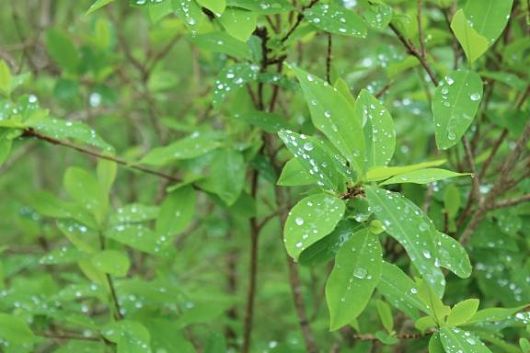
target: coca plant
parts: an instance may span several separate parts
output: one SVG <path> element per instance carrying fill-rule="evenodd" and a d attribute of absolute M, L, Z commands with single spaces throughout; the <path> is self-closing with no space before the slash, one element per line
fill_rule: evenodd
<path fill-rule="evenodd" d="M 528 2 L 517 0 L 166 0 L 26 1 L 3 4 L 0 49 L 0 226 L 0 351 L 8 353 L 38 352 L 203 353 L 240 352 L 418 352 L 441 353 L 530 352 L 529 171 L 530 128 L 529 115 L 530 16 Z"/>

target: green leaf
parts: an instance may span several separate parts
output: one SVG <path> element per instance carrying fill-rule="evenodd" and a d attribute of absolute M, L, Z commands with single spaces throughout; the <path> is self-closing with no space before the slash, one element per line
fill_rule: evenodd
<path fill-rule="evenodd" d="M 285 223 L 284 232 L 284 241 L 288 254 L 296 260 L 297 260 L 302 251 L 328 234 L 331 233 L 344 214 L 345 209 L 345 205 L 342 200 L 328 194 L 321 193 L 309 196 L 299 201 L 291 210 Z"/>
<path fill-rule="evenodd" d="M 487 39 L 476 31 L 471 22 L 467 19 L 463 10 L 459 10 L 454 15 L 450 26 L 464 51 L 470 64 L 474 62 L 486 52 L 489 46 L 489 43 Z"/>
<path fill-rule="evenodd" d="M 148 330 L 141 324 L 139 322 L 127 320 L 121 320 L 109 324 L 104 327 L 101 332 L 106 339 L 117 344 L 117 353 L 151 353 L 150 344 L 150 335 Z"/>
<path fill-rule="evenodd" d="M 219 20 L 225 29 L 230 35 L 239 40 L 243 42 L 247 41 L 255 29 L 257 22 L 257 13 L 235 8 L 229 8 L 222 15 Z"/>
<path fill-rule="evenodd" d="M 468 324 L 483 322 L 491 322 L 507 320 L 515 314 L 525 308 L 525 306 L 518 306 L 520 307 L 508 308 L 489 308 L 478 311 L 469 321 Z"/>
<path fill-rule="evenodd" d="M 21 318 L 10 314 L 0 313 L 0 338 L 14 345 L 19 346 L 27 346 L 31 347 L 32 342 L 36 341 L 36 337 L 26 322 Z"/>
<path fill-rule="evenodd" d="M 251 51 L 247 44 L 233 37 L 225 32 L 212 32 L 191 37 L 190 40 L 201 49 L 221 53 L 241 59 L 251 59 Z"/>
<path fill-rule="evenodd" d="M 195 190 L 190 186 L 185 186 L 174 191 L 167 195 L 160 207 L 159 215 L 156 221 L 156 231 L 159 235 L 167 237 L 178 234 L 186 229 L 192 220 L 195 213 L 196 199 Z"/>
<path fill-rule="evenodd" d="M 101 187 L 97 179 L 90 173 L 83 169 L 75 167 L 70 167 L 65 171 L 63 182 L 65 188 L 73 200 L 93 214 L 100 223 L 102 221 L 107 210 L 108 202 L 107 195 Z"/>
<path fill-rule="evenodd" d="M 99 159 L 97 163 L 97 173 L 98 181 L 104 193 L 108 195 L 109 194 L 116 177 L 117 171 L 117 163 L 111 160 Z"/>
<path fill-rule="evenodd" d="M 492 353 L 473 333 L 456 328 L 440 328 L 440 338 L 446 353 L 458 353 L 462 352 L 469 353 Z"/>
<path fill-rule="evenodd" d="M 105 273 L 115 276 L 122 277 L 126 276 L 130 266 L 130 262 L 128 256 L 123 252 L 115 250 L 104 250 L 95 254 L 91 259 L 91 261 L 95 268 Z"/>
<path fill-rule="evenodd" d="M 152 254 L 156 254 L 160 252 L 165 245 L 167 245 L 167 238 L 163 236 L 158 235 L 150 229 L 141 225 L 116 225 L 106 230 L 105 235 L 107 237 L 138 250 Z"/>
<path fill-rule="evenodd" d="M 313 137 L 309 137 L 303 134 L 298 134 L 289 130 L 281 130 L 278 134 L 287 147 L 296 158 L 300 164 L 309 174 L 319 186 L 329 190 L 341 190 L 344 188 L 345 180 L 344 176 L 339 173 L 339 169 L 336 165 L 337 161 L 330 155 L 321 141 Z"/>
<path fill-rule="evenodd" d="M 312 176 L 308 173 L 297 159 L 293 158 L 286 163 L 283 168 L 280 176 L 277 182 L 277 185 L 284 186 L 293 186 L 310 185 L 316 182 L 315 181 Z"/>
<path fill-rule="evenodd" d="M 423 333 L 424 333 L 428 330 L 433 328 L 437 325 L 433 317 L 429 316 L 426 316 L 416 320 L 414 324 L 415 328 Z"/>
<path fill-rule="evenodd" d="M 377 237 L 365 229 L 354 234 L 344 245 L 338 252 L 335 261 L 335 265 L 326 283 L 326 298 L 330 315 L 330 329 L 335 330 L 352 322 L 364 309 L 368 303 L 375 288 L 379 282 L 381 276 L 382 264 L 382 249 Z"/>
<path fill-rule="evenodd" d="M 235 121 L 243 121 L 249 124 L 254 125 L 270 133 L 276 133 L 283 129 L 291 129 L 294 127 L 286 121 L 285 117 L 278 115 L 278 114 L 260 111 L 251 111 L 243 113 L 234 115 Z"/>
<path fill-rule="evenodd" d="M 441 232 L 437 232 L 436 243 L 438 251 L 439 266 L 446 268 L 461 278 L 466 278 L 470 276 L 472 271 L 472 267 L 467 253 L 462 245 L 455 239 Z"/>
<path fill-rule="evenodd" d="M 220 106 L 225 100 L 228 94 L 239 88 L 244 86 L 245 84 L 256 80 L 259 70 L 259 66 L 245 63 L 240 64 L 235 64 L 227 66 L 221 71 L 214 85 L 213 100 L 214 107 Z"/>
<path fill-rule="evenodd" d="M 450 184 L 450 185 L 446 187 L 444 194 L 444 208 L 447 213 L 449 218 L 452 219 L 456 216 L 461 205 L 461 197 L 460 193 L 458 189 L 454 184 Z"/>
<path fill-rule="evenodd" d="M 385 302 L 381 300 L 377 300 L 376 303 L 377 310 L 380 320 L 387 332 L 391 333 L 393 331 L 394 321 L 391 309 L 389 305 Z"/>
<path fill-rule="evenodd" d="M 320 3 L 304 11 L 304 16 L 306 20 L 316 27 L 324 31 L 331 33 L 352 36 L 359 38 L 365 38 L 367 34 L 367 28 L 361 17 L 352 11 L 334 3 L 327 4 Z"/>
<path fill-rule="evenodd" d="M 343 246 L 345 242 L 349 240 L 353 235 L 363 227 L 346 218 L 340 221 L 332 232 L 320 240 L 310 246 L 301 253 L 298 259 L 299 263 L 303 265 L 313 265 L 325 262 L 334 258 L 339 249 Z"/>
<path fill-rule="evenodd" d="M 423 212 L 420 208 L 400 194 L 370 186 L 365 186 L 365 192 L 370 206 L 378 219 L 383 222 L 386 232 L 396 239 L 406 250 L 412 262 L 421 274 L 435 290 L 438 296 L 442 296 L 445 285 L 445 280 L 443 274 L 438 266 L 437 259 L 437 249 L 434 241 L 437 231 L 432 222 Z"/>
<path fill-rule="evenodd" d="M 12 146 L 12 140 L 3 136 L 2 135 L 0 131 L 0 166 L 6 161 L 10 154 Z"/>
<path fill-rule="evenodd" d="M 46 44 L 49 54 L 56 63 L 63 69 L 73 73 L 77 71 L 80 63 L 80 55 L 75 46 L 68 36 L 67 36 L 62 32 L 57 29 L 51 28 L 46 34 Z"/>
<path fill-rule="evenodd" d="M 230 6 L 238 7 L 255 12 L 261 15 L 267 15 L 280 13 L 287 12 L 293 10 L 293 6 L 286 0 L 262 0 L 258 1 L 254 0 L 227 0 L 227 4 Z"/>
<path fill-rule="evenodd" d="M 468 0 L 463 8 L 465 16 L 475 30 L 487 39 L 491 45 L 501 34 L 509 21 L 513 3 L 513 0 Z"/>
<path fill-rule="evenodd" d="M 472 122 L 480 104 L 483 92 L 482 82 L 479 75 L 473 71 L 463 70 L 450 72 L 436 89 L 434 95 L 432 102 L 432 109 L 435 126 L 435 132 L 436 142 L 439 149 L 447 149 L 455 145 L 464 134 Z"/>
<path fill-rule="evenodd" d="M 365 147 L 366 151 L 365 162 L 367 168 L 378 166 L 385 166 L 391 160 L 395 150 L 396 140 L 394 125 L 391 115 L 383 104 L 366 90 L 362 89 L 356 101 L 355 108 L 356 120 L 362 122 L 365 139 Z"/>
<path fill-rule="evenodd" d="M 384 166 L 382 167 L 374 167 L 368 170 L 366 174 L 366 181 L 378 181 L 386 179 L 393 176 L 410 172 L 426 168 L 439 166 L 445 164 L 446 160 L 434 160 L 405 166 L 389 167 Z"/>
<path fill-rule="evenodd" d="M 386 28 L 392 19 L 393 12 L 390 6 L 382 2 L 368 2 L 365 7 L 365 11 L 363 11 L 362 16 L 368 25 L 372 28 L 378 30 L 382 30 Z"/>
<path fill-rule="evenodd" d="M 207 177 L 196 184 L 201 188 L 217 195 L 228 205 L 234 204 L 239 197 L 243 189 L 244 185 L 246 169 L 245 161 L 241 152 L 231 149 L 221 149 L 216 151 Z"/>
<path fill-rule="evenodd" d="M 214 134 L 206 132 L 194 132 L 192 134 L 169 145 L 152 149 L 149 153 L 140 160 L 140 163 L 144 164 L 160 166 L 165 165 L 174 160 L 182 160 L 195 158 L 203 155 L 217 148 L 221 145 Z"/>
<path fill-rule="evenodd" d="M 116 0 L 97 0 L 90 6 L 91 7 L 87 10 L 86 15 L 90 14 L 99 9 L 115 1 Z"/>
<path fill-rule="evenodd" d="M 61 140 L 66 140 L 70 139 L 75 142 L 92 146 L 105 151 L 111 152 L 115 149 L 102 139 L 96 132 L 96 131 L 84 123 L 76 121 L 68 121 L 57 119 L 43 119 L 28 125 L 39 132 L 48 136 Z"/>
<path fill-rule="evenodd" d="M 356 171 L 361 172 L 364 170 L 364 156 L 365 146 L 364 135 L 360 133 L 362 131 L 361 122 L 355 115 L 355 111 L 343 94 L 323 80 L 295 67 L 293 69 L 300 83 L 311 114 L 312 121 L 316 128 L 323 132 L 330 141 L 337 149 L 354 167 Z"/>
<path fill-rule="evenodd" d="M 476 313 L 479 306 L 480 301 L 477 299 L 467 299 L 456 304 L 452 309 L 446 320 L 448 327 L 460 326 L 460 325 L 464 324 L 470 320 Z"/>
<path fill-rule="evenodd" d="M 423 302 L 431 311 L 430 315 L 433 319 L 437 326 L 441 326 L 445 323 L 445 319 L 449 314 L 451 310 L 449 306 L 444 304 L 440 298 L 440 297 L 426 281 L 422 279 L 416 279 L 418 290 L 418 296 Z"/>
<path fill-rule="evenodd" d="M 392 264 L 383 261 L 381 281 L 378 285 L 378 291 L 382 293 L 385 297 L 393 306 L 402 311 L 412 318 L 417 319 L 419 316 L 416 310 L 419 310 L 427 314 L 430 314 L 430 309 L 419 299 L 417 287 L 413 280 L 406 275 L 400 268 Z"/>
<path fill-rule="evenodd" d="M 12 78 L 9 66 L 8 66 L 4 60 L 0 60 L 0 94 L 2 94 L 5 96 L 9 97 L 11 93 L 12 87 Z"/>
<path fill-rule="evenodd" d="M 443 169 L 437 168 L 428 168 L 400 174 L 384 181 L 379 185 L 398 184 L 405 183 L 426 184 L 437 181 L 455 177 L 466 176 L 473 175 L 469 173 L 458 173 Z"/>
<path fill-rule="evenodd" d="M 219 16 L 224 13 L 226 6 L 226 1 L 224 0 L 196 0 L 198 4 L 210 10 L 215 14 Z"/>
<path fill-rule="evenodd" d="M 435 332 L 431 337 L 429 341 L 429 353 L 445 353 L 439 334 L 440 333 Z"/>
<path fill-rule="evenodd" d="M 196 35 L 198 33 L 203 33 L 210 32 L 213 28 L 210 22 L 208 17 L 204 14 L 200 6 L 196 2 L 195 0 L 171 0 L 172 2 L 173 8 L 189 30 L 191 31 L 192 35 Z M 136 0 L 137 2 L 141 2 L 144 4 L 148 1 L 146 0 Z"/>
<path fill-rule="evenodd" d="M 142 204 L 136 203 L 132 203 L 134 204 L 129 204 L 117 209 L 115 213 L 111 215 L 109 223 L 114 225 L 122 223 L 135 223 L 149 221 L 157 218 L 159 213 L 159 208 L 154 206 L 147 206 Z"/>

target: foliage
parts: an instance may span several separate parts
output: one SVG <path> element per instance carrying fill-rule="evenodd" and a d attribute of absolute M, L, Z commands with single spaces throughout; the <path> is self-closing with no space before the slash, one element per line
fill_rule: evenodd
<path fill-rule="evenodd" d="M 424 352 L 437 353 L 530 352 L 530 230 L 530 120 L 529 87 L 530 15 L 526 0 L 141 0 L 25 1 L 3 3 L 0 49 L 0 253 L 0 351 L 8 353 L 41 352 L 208 352 Z"/>

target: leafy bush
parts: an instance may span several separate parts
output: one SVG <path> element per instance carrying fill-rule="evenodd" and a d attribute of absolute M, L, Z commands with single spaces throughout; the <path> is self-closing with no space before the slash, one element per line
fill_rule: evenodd
<path fill-rule="evenodd" d="M 527 0 L 158 0 L 26 1 L 3 3 L 0 55 L 0 224 L 2 228 L 0 270 L 0 352 L 66 352 L 207 352 L 422 352 L 439 353 L 530 352 L 530 247 L 529 116 L 530 14 Z"/>

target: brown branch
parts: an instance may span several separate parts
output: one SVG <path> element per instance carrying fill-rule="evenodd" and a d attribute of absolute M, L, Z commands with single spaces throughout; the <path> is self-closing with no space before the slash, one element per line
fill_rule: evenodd
<path fill-rule="evenodd" d="M 320 1 L 321 0 L 313 0 L 306 6 L 304 6 L 298 14 L 295 24 L 292 26 L 284 37 L 282 37 L 281 42 L 284 43 L 287 41 L 292 34 L 298 27 L 301 23 L 304 17 L 303 12 L 305 10 L 310 8 Z"/>
<path fill-rule="evenodd" d="M 521 196 L 510 199 L 502 200 L 495 203 L 494 205 L 489 208 L 490 210 L 514 206 L 522 203 L 529 202 L 530 200 L 530 193 Z"/>
<path fill-rule="evenodd" d="M 332 35 L 331 33 L 327 33 L 327 47 L 326 66 L 326 81 L 331 84 L 331 71 L 332 51 Z"/>
<path fill-rule="evenodd" d="M 36 333 L 36 336 L 57 340 L 71 340 L 92 341 L 100 341 L 104 340 L 100 337 L 94 336 L 85 336 L 80 334 L 74 333 L 57 333 L 57 334 L 49 332 L 45 332 L 41 333 Z"/>
<path fill-rule="evenodd" d="M 419 51 L 419 56 L 420 54 L 422 58 L 425 58 L 426 54 L 426 52 L 424 40 L 424 36 L 422 24 L 422 14 L 423 0 L 417 0 L 417 17 L 418 35 L 420 48 Z"/>
<path fill-rule="evenodd" d="M 416 57 L 425 70 L 429 76 L 432 82 L 435 86 L 439 86 L 439 82 L 434 72 L 429 65 L 425 57 L 423 57 L 420 51 L 407 39 L 401 34 L 394 24 L 390 23 L 389 26 L 390 28 L 406 48 L 410 54 Z"/>
<path fill-rule="evenodd" d="M 508 184 L 507 182 L 510 175 L 522 153 L 525 149 L 527 143 L 530 138 L 530 122 L 528 122 L 525 127 L 523 132 L 517 141 L 514 148 L 501 167 L 497 181 L 473 215 L 471 219 L 461 236 L 460 241 L 463 244 L 467 243 L 470 237 L 487 212 L 495 203 L 496 198 L 507 188 Z"/>
<path fill-rule="evenodd" d="M 23 131 L 22 137 L 32 137 L 51 144 L 63 146 L 93 157 L 100 159 L 108 160 L 127 167 L 128 168 L 159 177 L 174 182 L 182 182 L 180 178 L 144 167 L 139 165 L 132 164 L 125 160 L 89 149 L 72 143 L 67 141 L 63 141 L 50 136 L 45 135 L 31 128 L 28 128 Z"/>

